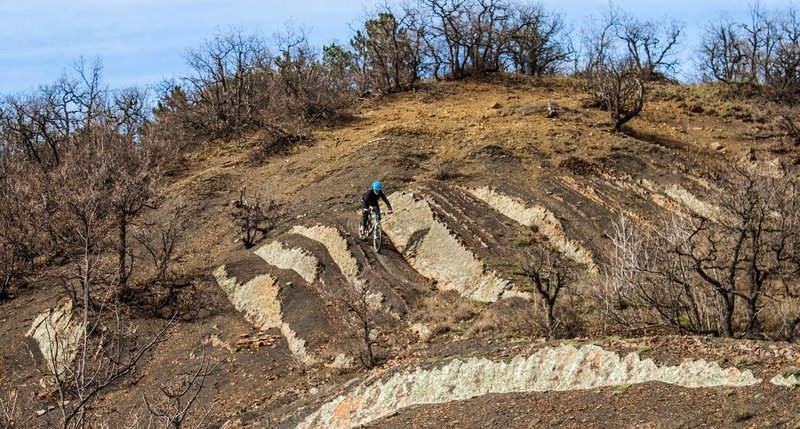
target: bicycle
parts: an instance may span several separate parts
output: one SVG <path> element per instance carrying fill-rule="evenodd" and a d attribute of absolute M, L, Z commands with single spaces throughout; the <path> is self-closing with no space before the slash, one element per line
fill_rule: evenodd
<path fill-rule="evenodd" d="M 359 224 L 359 237 L 361 240 L 365 240 L 372 235 L 372 244 L 376 253 L 379 253 L 382 243 L 382 236 L 380 212 L 370 206 L 369 211 L 369 217 L 366 230 Z"/>

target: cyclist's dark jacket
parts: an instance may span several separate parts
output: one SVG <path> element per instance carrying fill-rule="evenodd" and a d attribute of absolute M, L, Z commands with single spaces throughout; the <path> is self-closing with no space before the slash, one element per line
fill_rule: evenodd
<path fill-rule="evenodd" d="M 362 208 L 374 207 L 378 207 L 378 198 L 382 199 L 390 211 L 392 207 L 385 195 L 381 190 L 377 194 L 370 188 L 362 197 Z"/>

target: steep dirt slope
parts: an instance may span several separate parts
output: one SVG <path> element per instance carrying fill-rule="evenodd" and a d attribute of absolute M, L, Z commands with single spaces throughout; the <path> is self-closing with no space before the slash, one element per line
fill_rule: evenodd
<path fill-rule="evenodd" d="M 417 92 L 364 101 L 350 122 L 315 132 L 311 140 L 254 164 L 248 154 L 258 137 L 237 144 L 216 143 L 197 153 L 171 186 L 169 196 L 187 207 L 192 218 L 185 269 L 199 279 L 198 318 L 175 325 L 168 347 L 159 348 L 141 367 L 139 378 L 120 385 L 104 402 L 121 419 L 141 402 L 141 392 L 155 396 L 159 385 L 196 365 L 202 348 L 215 359 L 225 359 L 198 403 L 212 405 L 209 423 L 293 427 L 338 396 L 417 368 L 440 369 L 449 360 L 479 356 L 501 361 L 536 353 L 542 346 L 518 331 L 506 330 L 533 292 L 520 271 L 526 251 L 538 245 L 560 253 L 592 276 L 610 253 L 609 227 L 620 211 L 647 223 L 680 206 L 704 213 L 715 210 L 705 202 L 724 163 L 759 162 L 767 165 L 780 155 L 789 160 L 793 152 L 776 137 L 758 139 L 765 125 L 714 115 L 690 113 L 666 86 L 625 134 L 611 134 L 605 112 L 582 107 L 579 84 L 565 79 L 540 81 L 499 77 L 491 81 L 436 84 Z M 716 401 L 720 406 L 685 416 L 687 424 L 704 419 L 720 427 L 754 418 L 736 415 L 753 395 L 769 399 L 753 414 L 762 422 L 795 422 L 797 393 L 767 383 L 771 377 L 799 365 L 796 346 L 783 345 L 785 354 L 746 361 L 762 381 L 754 386 L 693 390 L 646 380 L 618 394 L 605 384 L 584 386 L 585 392 L 534 393 L 500 387 L 477 399 L 452 397 L 460 402 L 400 409 L 361 422 L 377 427 L 525 427 L 571 425 L 668 427 L 659 422 L 695 401 Z M 346 335 L 348 312 L 335 302 L 339 292 L 367 282 L 371 288 L 371 302 L 388 316 L 382 324 L 381 367 L 365 376 L 352 356 L 353 340 Z M 243 186 L 251 193 L 264 192 L 283 204 L 284 214 L 274 229 L 251 249 L 243 248 L 230 221 L 231 203 Z M 389 242 L 378 255 L 356 236 L 358 199 L 374 179 L 383 180 L 396 212 L 383 220 Z M 58 304 L 57 292 L 31 291 L 0 306 L 3 340 L 21 345 L 35 315 Z M 743 354 L 725 343 L 709 352 L 705 345 L 671 346 L 653 342 L 656 365 L 679 365 L 683 358 L 706 358 L 728 368 Z M 26 349 L 0 349 L 0 361 L 15 371 L 0 382 L 19 387 L 28 398 L 43 392 Z M 41 394 L 30 402 L 30 410 L 46 409 L 53 398 Z M 154 332 L 163 321 L 144 320 L 143 332 Z M 47 427 L 46 416 L 29 419 L 32 426 Z M 543 417 L 522 418 L 545 407 Z M 627 352 L 641 349 L 607 343 Z"/>

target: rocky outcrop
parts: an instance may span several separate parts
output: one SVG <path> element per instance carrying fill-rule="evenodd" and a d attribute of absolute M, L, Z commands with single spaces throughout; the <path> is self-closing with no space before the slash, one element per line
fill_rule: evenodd
<path fill-rule="evenodd" d="M 297 428 L 349 428 L 365 424 L 390 414 L 399 409 L 416 405 L 442 403 L 467 399 L 492 393 L 563 391 L 657 381 L 691 388 L 721 386 L 747 386 L 761 382 L 748 371 L 741 372 L 735 368 L 721 369 L 718 364 L 704 360 L 686 361 L 678 366 L 657 366 L 651 359 L 641 360 L 635 352 L 621 358 L 617 353 L 606 351 L 599 347 L 590 345 L 579 348 L 564 345 L 556 348 L 545 348 L 528 357 L 519 356 L 508 362 L 497 362 L 486 359 L 455 360 L 444 366 L 432 369 L 417 369 L 400 372 L 383 381 L 369 380 L 356 387 L 349 393 L 335 398 L 307 417 Z"/>
<path fill-rule="evenodd" d="M 275 278 L 268 275 L 259 275 L 244 284 L 239 283 L 235 276 L 229 276 L 224 265 L 214 271 L 214 276 L 218 284 L 227 294 L 229 299 L 236 309 L 244 314 L 247 319 L 259 329 L 264 330 L 272 328 L 279 328 L 281 324 L 281 313 L 279 297 L 280 290 Z"/>
<path fill-rule="evenodd" d="M 719 219 L 722 213 L 719 207 L 701 200 L 695 195 L 683 187 L 675 184 L 663 187 L 647 179 L 640 180 L 640 182 L 643 188 L 649 191 L 651 200 L 658 205 L 670 211 L 678 211 L 682 208 L 712 220 Z"/>
<path fill-rule="evenodd" d="M 300 339 L 287 323 L 283 322 L 280 299 L 280 288 L 275 278 L 268 275 L 259 275 L 244 284 L 239 283 L 235 276 L 230 276 L 226 270 L 225 266 L 221 266 L 213 273 L 218 284 L 227 294 L 229 299 L 236 309 L 244 314 L 245 318 L 259 329 L 264 330 L 275 328 L 279 329 L 288 342 L 289 348 L 293 355 L 306 364 L 312 364 L 316 360 L 307 353 L 304 340 Z"/>
<path fill-rule="evenodd" d="M 60 376 L 77 355 L 80 339 L 84 332 L 84 325 L 74 317 L 72 301 L 68 301 L 61 306 L 43 313 L 36 317 L 26 336 L 33 339 L 37 344 L 50 374 Z"/>
<path fill-rule="evenodd" d="M 500 277 L 496 272 L 486 269 L 484 263 L 462 244 L 443 222 L 436 218 L 428 202 L 422 198 L 418 198 L 413 193 L 397 192 L 390 197 L 396 214 L 383 221 L 383 229 L 396 248 L 419 273 L 428 278 L 436 280 L 439 290 L 457 290 L 462 297 L 488 302 L 496 301 L 512 288 L 510 282 Z"/>
<path fill-rule="evenodd" d="M 318 225 L 313 227 L 299 226 L 295 226 L 290 233 L 301 235 L 318 242 L 324 245 L 331 257 L 338 266 L 346 279 L 352 283 L 356 283 L 358 280 L 359 269 L 358 262 L 348 248 L 347 240 L 342 236 L 338 230 L 332 227 Z"/>
<path fill-rule="evenodd" d="M 593 255 L 580 241 L 567 239 L 563 225 L 550 210 L 538 205 L 529 205 L 519 200 L 498 192 L 488 187 L 468 190 L 471 194 L 499 212 L 522 225 L 535 228 L 548 239 L 549 243 L 558 251 L 567 257 L 586 266 L 593 272 L 596 268 Z"/>
<path fill-rule="evenodd" d="M 263 259 L 268 263 L 278 268 L 292 270 L 298 273 L 307 283 L 312 284 L 316 279 L 317 275 L 318 259 L 299 248 L 288 248 L 283 246 L 280 242 L 275 241 L 257 249 L 254 253 Z"/>
<path fill-rule="evenodd" d="M 771 383 L 778 386 L 787 387 L 791 389 L 795 388 L 800 387 L 800 378 L 793 374 L 786 376 L 780 374 L 773 377 L 770 381 Z"/>

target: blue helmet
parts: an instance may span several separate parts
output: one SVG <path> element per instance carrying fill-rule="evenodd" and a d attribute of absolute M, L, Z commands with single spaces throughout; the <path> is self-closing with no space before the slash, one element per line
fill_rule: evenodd
<path fill-rule="evenodd" d="M 382 185 L 380 181 L 374 181 L 372 184 L 372 189 L 379 192 L 382 191 Z"/>

